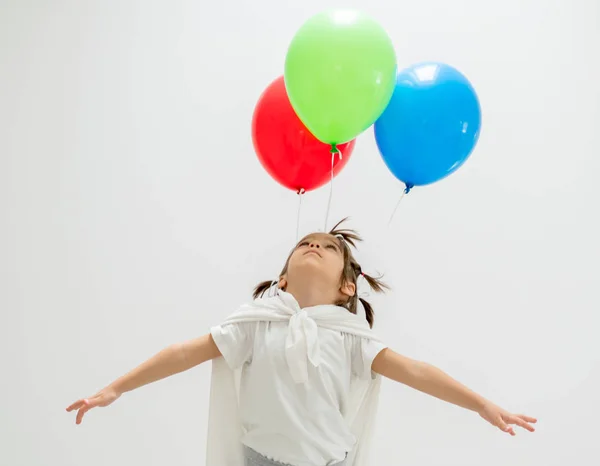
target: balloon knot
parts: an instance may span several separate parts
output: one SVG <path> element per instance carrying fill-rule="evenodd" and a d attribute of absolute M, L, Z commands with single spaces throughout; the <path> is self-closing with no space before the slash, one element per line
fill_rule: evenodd
<path fill-rule="evenodd" d="M 330 153 L 332 154 L 332 158 L 335 154 L 338 154 L 339 158 L 339 160 L 342 160 L 342 152 L 337 146 L 337 144 L 332 144 L 331 146 Z"/>
<path fill-rule="evenodd" d="M 405 194 L 409 194 L 412 189 L 414 186 L 414 184 L 410 183 L 406 183 L 406 187 L 404 191 Z"/>

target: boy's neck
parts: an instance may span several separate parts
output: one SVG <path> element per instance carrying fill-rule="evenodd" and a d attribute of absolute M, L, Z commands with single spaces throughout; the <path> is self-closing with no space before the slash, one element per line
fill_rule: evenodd
<path fill-rule="evenodd" d="M 320 290 L 316 283 L 312 286 L 293 286 L 289 283 L 285 291 L 292 295 L 298 303 L 300 308 L 302 309 L 315 306 L 334 304 L 337 300 L 337 296 L 334 296 L 331 290 Z"/>

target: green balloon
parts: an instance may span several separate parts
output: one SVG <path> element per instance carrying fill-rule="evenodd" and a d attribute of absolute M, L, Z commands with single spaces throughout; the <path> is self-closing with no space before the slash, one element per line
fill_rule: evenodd
<path fill-rule="evenodd" d="M 304 24 L 293 38 L 286 55 L 284 78 L 289 99 L 299 118 L 314 136 L 323 142 L 334 145 L 348 142 L 370 127 L 384 111 L 392 96 L 396 77 L 396 58 L 393 45 L 385 30 L 374 20 L 360 12 L 349 10 L 335 10 L 321 13 L 312 17 Z"/>

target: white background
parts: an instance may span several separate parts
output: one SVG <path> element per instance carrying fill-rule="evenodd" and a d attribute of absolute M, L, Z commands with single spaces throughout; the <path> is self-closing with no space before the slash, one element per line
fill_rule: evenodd
<path fill-rule="evenodd" d="M 65 1 L 1 0 L 0 9 L 0 465 L 204 465 L 209 365 L 127 395 L 110 408 L 91 412 L 80 427 L 63 409 L 76 398 L 88 396 L 166 345 L 204 333 L 248 298 L 253 284 L 276 275 L 295 240 L 297 197 L 271 180 L 258 163 L 251 144 L 250 120 L 257 98 L 270 81 L 282 73 L 287 44 L 303 21 L 326 6 L 361 7 L 380 21 L 392 36 L 401 68 L 422 60 L 442 60 L 465 72 L 479 94 L 483 110 L 482 138 L 465 167 L 440 183 L 414 191 L 405 198 L 389 230 L 386 223 L 402 189 L 378 156 L 371 129 L 360 137 L 353 158 L 335 182 L 332 221 L 347 215 L 367 239 L 358 256 L 367 272 L 384 272 L 395 291 L 375 301 L 377 332 L 398 351 L 436 365 L 505 408 L 539 417 L 538 432 L 510 438 L 473 414 L 390 382 L 384 384 L 373 454 L 378 465 L 600 465 L 598 416 L 600 412 L 599 274 L 600 66 L 600 4 L 595 0 L 535 0 L 307 1 Z M 302 212 L 301 233 L 322 228 L 328 189 L 307 194 Z"/>

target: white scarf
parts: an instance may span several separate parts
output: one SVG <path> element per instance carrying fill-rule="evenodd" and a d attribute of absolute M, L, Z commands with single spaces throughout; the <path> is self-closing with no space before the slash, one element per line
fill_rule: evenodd
<path fill-rule="evenodd" d="M 249 304 L 243 306 L 225 321 L 222 325 L 253 322 L 289 322 L 285 352 L 289 369 L 295 381 L 301 383 L 306 380 L 308 363 L 316 367 L 320 364 L 320 350 L 318 336 L 318 327 L 346 333 L 365 338 L 377 340 L 365 319 L 351 313 L 343 307 L 331 305 L 324 305 L 301 309 L 293 296 L 280 290 L 277 297 L 269 298 L 260 298 Z M 239 412 L 239 383 L 242 369 L 231 371 L 222 357 L 212 361 L 212 373 L 210 397 L 206 466 L 244 466 L 242 438 L 243 430 Z M 366 466 L 368 461 L 368 449 L 378 402 L 381 376 L 377 375 L 371 380 L 362 380 L 354 376 L 350 384 L 349 405 L 346 420 L 357 442 L 353 451 L 348 453 L 347 466 Z"/>

